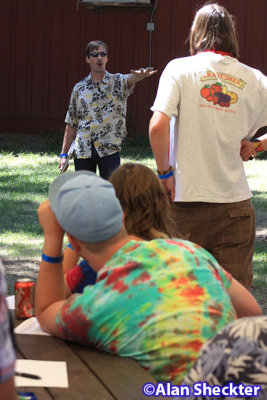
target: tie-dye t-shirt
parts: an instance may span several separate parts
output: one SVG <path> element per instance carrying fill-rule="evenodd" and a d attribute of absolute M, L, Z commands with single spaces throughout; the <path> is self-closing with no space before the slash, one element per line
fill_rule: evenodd
<path fill-rule="evenodd" d="M 208 252 L 192 242 L 176 239 L 159 239 L 150 241 L 130 241 L 117 252 L 113 256 L 98 273 L 96 284 L 85 288 L 83 294 L 74 294 L 67 300 L 57 316 L 57 325 L 67 338 L 86 344 L 92 344 L 101 349 L 122 356 L 135 358 L 157 381 L 171 381 L 175 384 L 179 384 L 193 364 L 200 351 L 202 344 L 227 324 L 235 320 L 236 315 L 227 292 L 231 282 L 231 275 L 225 272 Z"/>

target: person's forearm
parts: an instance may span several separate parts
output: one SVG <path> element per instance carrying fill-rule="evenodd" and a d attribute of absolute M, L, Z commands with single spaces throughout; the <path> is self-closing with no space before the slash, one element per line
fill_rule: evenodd
<path fill-rule="evenodd" d="M 65 130 L 65 131 L 62 148 L 61 150 L 61 154 L 68 153 L 68 151 L 72 143 L 76 136 L 77 131 L 76 128 L 72 127 L 71 125 L 67 124 Z"/>
<path fill-rule="evenodd" d="M 71 269 L 78 264 L 79 258 L 79 257 L 75 251 L 69 247 L 67 247 L 64 252 L 63 267 L 63 272 L 66 273 Z"/>
<path fill-rule="evenodd" d="M 170 119 L 163 113 L 155 112 L 150 122 L 149 131 L 149 135 L 151 147 L 155 158 L 158 170 L 163 171 L 168 170 L 169 166 L 169 123 Z"/>
<path fill-rule="evenodd" d="M 152 67 L 148 67 L 146 68 L 141 68 L 137 70 L 131 70 L 131 72 L 127 77 L 127 85 L 128 89 L 130 88 L 136 83 L 148 77 L 150 77 L 157 73 L 157 70 L 153 70 L 155 69 Z"/>
<path fill-rule="evenodd" d="M 58 301 L 65 299 L 64 280 L 64 275 L 63 271 L 62 262 L 58 263 L 52 263 L 42 260 L 40 264 L 40 267 L 36 285 L 35 305 L 37 317 L 48 307 L 52 304 Z M 46 239 L 45 237 L 43 249 L 43 253 L 47 256 L 52 257 L 62 257 L 62 242 L 52 238 Z"/>
<path fill-rule="evenodd" d="M 39 206 L 37 213 L 38 215 L 39 221 L 44 233 L 44 238 L 43 253 L 36 285 L 35 298 L 35 308 L 37 320 L 42 328 L 47 331 L 58 336 L 63 337 L 63 333 L 58 328 L 56 322 L 57 315 L 63 305 L 65 300 L 64 277 L 62 262 L 62 248 L 64 235 L 64 231 L 59 224 L 50 206 L 49 200 L 48 199 Z"/>
<path fill-rule="evenodd" d="M 142 80 L 145 79 L 145 76 L 139 76 L 132 73 L 130 73 L 129 75 L 128 73 L 127 80 L 127 84 L 128 88 L 132 87 L 133 85 Z"/>
<path fill-rule="evenodd" d="M 262 310 L 257 301 L 251 293 L 242 285 L 236 280 L 233 277 L 232 280 L 231 285 L 228 290 L 228 294 L 235 309 L 238 318 L 254 316 L 262 315 L 263 314 Z"/>
<path fill-rule="evenodd" d="M 57 336 L 65 338 L 63 332 L 59 331 L 56 324 L 56 317 L 66 298 L 65 289 L 65 284 L 62 263 L 50 263 L 42 260 L 40 266 L 36 285 L 35 298 L 35 307 L 36 317 L 41 327 L 46 331 Z M 49 242 L 45 241 L 43 249 L 43 253 L 51 257 L 60 257 L 62 254 L 62 246 L 58 246 L 56 239 L 53 244 L 50 240 Z"/>

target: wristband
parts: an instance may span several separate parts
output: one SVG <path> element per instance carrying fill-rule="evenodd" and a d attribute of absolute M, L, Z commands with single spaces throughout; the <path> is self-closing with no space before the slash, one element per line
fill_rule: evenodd
<path fill-rule="evenodd" d="M 171 165 L 166 171 L 161 171 L 157 170 L 157 174 L 160 175 L 165 175 L 174 169 L 172 167 Z"/>
<path fill-rule="evenodd" d="M 172 176 L 173 176 L 173 170 L 171 170 L 171 171 L 165 174 L 158 174 L 158 178 L 161 179 L 166 179 Z"/>
<path fill-rule="evenodd" d="M 61 155 L 60 153 L 60 158 L 66 157 L 65 158 L 69 155 L 66 153 L 62 153 Z"/>
<path fill-rule="evenodd" d="M 254 141 L 253 139 L 251 142 L 253 145 L 254 149 L 256 152 L 263 151 L 263 149 L 261 141 L 257 140 Z"/>
<path fill-rule="evenodd" d="M 58 257 L 54 257 L 48 256 L 47 255 L 43 253 L 42 256 L 42 260 L 47 262 L 50 263 L 61 263 L 63 259 L 63 256 Z"/>

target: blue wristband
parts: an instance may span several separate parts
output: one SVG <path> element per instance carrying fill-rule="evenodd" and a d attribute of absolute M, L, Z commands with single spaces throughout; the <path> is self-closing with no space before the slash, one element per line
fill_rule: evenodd
<path fill-rule="evenodd" d="M 61 263 L 63 259 L 63 256 L 58 257 L 54 257 L 48 256 L 47 255 L 43 253 L 42 256 L 42 260 L 47 262 L 50 263 Z"/>
<path fill-rule="evenodd" d="M 173 176 L 173 170 L 172 170 L 166 174 L 162 175 L 163 174 L 158 174 L 159 179 L 166 179 L 172 176 Z"/>
<path fill-rule="evenodd" d="M 60 153 L 60 158 L 66 157 L 65 158 L 69 155 L 66 153 L 62 153 L 61 155 Z"/>

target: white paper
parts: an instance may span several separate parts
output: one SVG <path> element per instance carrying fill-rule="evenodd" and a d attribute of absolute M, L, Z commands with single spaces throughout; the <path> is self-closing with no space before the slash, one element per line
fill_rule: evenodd
<path fill-rule="evenodd" d="M 8 296 L 6 297 L 6 301 L 8 309 L 13 310 L 15 309 L 15 296 L 13 295 Z"/>
<path fill-rule="evenodd" d="M 40 376 L 42 379 L 33 379 L 17 376 L 15 376 L 15 387 L 54 387 L 69 388 L 67 370 L 67 366 L 65 361 L 48 361 L 34 360 L 16 359 L 15 370 L 18 372 L 28 373 Z"/>
<path fill-rule="evenodd" d="M 14 332 L 17 334 L 22 334 L 41 335 L 46 335 L 51 336 L 51 335 L 43 330 L 40 326 L 36 318 L 37 317 L 32 317 L 30 318 L 29 318 L 24 321 L 14 329 Z"/>

